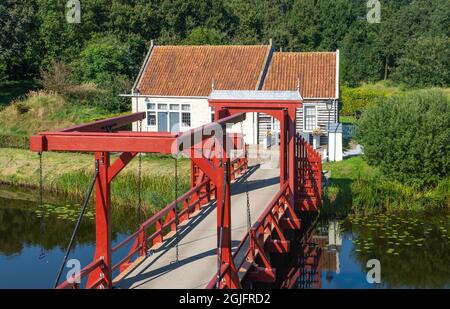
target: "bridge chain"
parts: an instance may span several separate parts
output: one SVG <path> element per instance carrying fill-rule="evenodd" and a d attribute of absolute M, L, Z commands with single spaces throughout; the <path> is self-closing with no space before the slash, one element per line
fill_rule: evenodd
<path fill-rule="evenodd" d="M 138 161 L 138 204 L 137 215 L 137 219 L 138 227 L 142 222 L 142 154 L 143 153 L 139 152 Z M 138 124 L 139 128 L 139 132 L 142 132 L 142 120 L 140 120 Z"/>
<path fill-rule="evenodd" d="M 174 157 L 175 163 L 175 232 L 176 252 L 176 260 L 177 264 L 179 261 L 179 238 L 178 227 L 179 223 L 178 212 L 178 205 L 177 201 L 178 197 L 178 157 Z"/>
<path fill-rule="evenodd" d="M 247 229 L 248 233 L 250 233 L 251 225 L 251 215 L 250 202 L 249 191 L 248 178 L 248 174 L 245 178 L 246 194 L 246 200 L 247 220 Z M 243 122 L 240 122 L 240 126 L 242 138 L 242 141 L 244 141 L 244 135 L 243 126 Z M 247 155 L 247 150 L 244 142 L 244 155 Z"/>
<path fill-rule="evenodd" d="M 39 207 L 43 208 L 43 179 L 43 154 L 44 153 L 40 152 L 38 153 L 39 157 Z M 45 224 L 45 218 L 43 215 L 40 220 L 40 234 L 44 236 Z M 41 245 L 40 254 L 38 258 L 40 260 L 44 259 L 46 256 L 46 252 L 45 250 Z"/>

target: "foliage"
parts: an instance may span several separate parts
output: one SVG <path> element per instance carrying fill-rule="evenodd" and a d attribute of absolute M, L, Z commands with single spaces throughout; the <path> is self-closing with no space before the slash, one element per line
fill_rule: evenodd
<path fill-rule="evenodd" d="M 223 44 L 223 36 L 221 33 L 214 29 L 210 29 L 201 27 L 195 29 L 189 34 L 187 38 L 183 40 L 183 44 L 188 45 L 216 45 Z"/>
<path fill-rule="evenodd" d="M 82 0 L 82 22 L 78 24 L 67 23 L 65 16 L 65 1 L 41 0 L 20 1 L 16 0 L 4 0 L 0 5 L 0 63 L 6 64 L 7 79 L 23 79 L 36 76 L 51 65 L 53 60 L 59 60 L 66 64 L 80 63 L 80 83 L 103 80 L 102 74 L 116 74 L 134 78 L 146 52 L 146 47 L 152 38 L 156 44 L 261 44 L 273 39 L 275 48 L 287 51 L 304 51 L 341 50 L 342 81 L 350 86 L 390 78 L 395 71 L 395 78 L 410 86 L 429 85 L 449 85 L 444 72 L 448 70 L 448 62 L 441 62 L 448 56 L 430 43 L 438 40 L 448 49 L 440 38 L 449 38 L 450 1 L 444 0 L 405 0 L 399 1 L 381 0 L 382 22 L 378 24 L 369 24 L 365 18 L 367 11 L 366 2 L 358 0 L 308 0 L 288 1 L 256 0 L 252 1 L 236 0 L 157 0 L 153 1 L 141 0 L 132 1 L 114 0 Z M 411 68 L 417 77 L 410 79 L 406 77 Z M 430 55 L 421 54 L 418 45 L 424 47 L 424 53 L 430 49 Z M 429 65 L 420 66 L 428 57 L 432 60 Z M 441 67 L 436 72 L 428 69 L 437 64 Z"/>
<path fill-rule="evenodd" d="M 122 75 L 117 76 L 113 75 L 108 75 L 110 76 L 103 75 L 103 80 L 99 83 L 99 87 L 103 90 L 99 95 L 97 95 L 93 102 L 94 105 L 106 110 L 111 113 L 118 113 L 128 111 L 130 108 L 130 99 L 126 97 L 119 97 L 119 93 L 120 94 L 128 93 L 132 87 L 132 82 L 126 77 Z"/>
<path fill-rule="evenodd" d="M 133 65 L 131 55 L 130 46 L 126 43 L 121 42 L 118 38 L 112 35 L 103 36 L 97 35 L 90 40 L 82 51 L 79 59 L 75 62 L 76 68 L 76 74 L 79 80 L 83 82 L 92 82 L 100 84 L 111 79 L 111 76 L 128 76 L 130 77 L 136 73 L 137 65 Z"/>
<path fill-rule="evenodd" d="M 381 92 L 363 88 L 362 87 L 354 88 L 350 88 L 343 85 L 341 95 L 341 107 L 340 114 L 347 116 L 355 116 L 356 111 L 363 111 L 367 108 L 374 105 L 379 98 L 385 96 L 386 94 Z"/>
<path fill-rule="evenodd" d="M 324 191 L 324 201 L 321 210 L 321 215 L 332 217 L 345 217 L 350 213 L 367 214 L 371 213 L 390 212 L 402 210 L 425 210 L 450 207 L 450 178 L 445 178 L 439 181 L 437 185 L 433 188 L 422 188 L 418 189 L 411 185 L 402 183 L 382 174 L 378 168 L 368 165 L 362 156 L 346 158 L 343 161 L 326 163 L 324 169 L 329 170 L 331 174 L 330 185 Z"/>
<path fill-rule="evenodd" d="M 450 84 L 450 39 L 447 37 L 418 37 L 407 43 L 405 54 L 399 60 L 398 66 L 394 75 L 394 79 L 407 85 L 415 87 L 434 86 L 434 85 L 443 86 Z"/>
<path fill-rule="evenodd" d="M 45 90 L 57 93 L 63 96 L 68 96 L 74 84 L 72 78 L 72 71 L 70 67 L 59 61 L 54 60 L 49 68 L 41 71 L 40 76 L 41 76 L 40 83 Z"/>
<path fill-rule="evenodd" d="M 436 185 L 439 180 L 449 176 L 450 160 L 450 99 L 439 91 L 420 91 L 390 97 L 383 100 L 378 104 L 369 108 L 357 123 L 357 138 L 364 148 L 364 152 L 369 164 L 380 167 L 383 173 L 399 181 L 419 186 L 430 185 Z"/>

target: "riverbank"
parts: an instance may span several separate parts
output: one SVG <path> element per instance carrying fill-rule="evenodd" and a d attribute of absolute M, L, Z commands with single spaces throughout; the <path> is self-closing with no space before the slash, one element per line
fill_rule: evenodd
<path fill-rule="evenodd" d="M 444 208 L 450 208 L 450 178 L 442 180 L 436 187 L 431 189 L 415 188 L 390 179 L 383 176 L 377 168 L 368 165 L 362 156 L 358 156 L 348 158 L 340 162 L 324 163 L 324 170 L 331 172 L 331 176 L 329 186 L 325 191 L 324 200 L 322 211 L 323 215 L 336 215 L 340 217 L 344 217 L 350 213 L 363 214 L 390 212 L 405 210 L 415 211 L 420 210 L 426 210 Z"/>
<path fill-rule="evenodd" d="M 94 171 L 94 165 L 93 156 L 89 154 L 71 153 L 43 153 L 43 187 L 45 191 L 72 197 L 82 200 L 91 181 Z M 142 155 L 142 206 L 147 212 L 152 213 L 162 208 L 174 199 L 175 192 L 174 163 L 173 157 L 160 155 Z M 21 187 L 39 188 L 39 155 L 26 150 L 2 148 L 0 154 L 0 183 Z M 139 179 L 138 158 L 134 158 L 130 163 L 113 181 L 111 197 L 112 203 L 118 206 L 128 208 L 136 207 L 138 199 L 138 185 Z M 188 159 L 179 159 L 178 164 L 178 182 L 179 194 L 187 190 L 189 186 L 190 165 Z"/>

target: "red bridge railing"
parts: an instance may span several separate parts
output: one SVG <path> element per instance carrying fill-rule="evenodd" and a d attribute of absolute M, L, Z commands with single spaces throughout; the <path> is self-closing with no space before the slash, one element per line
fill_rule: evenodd
<path fill-rule="evenodd" d="M 177 214 L 179 224 L 190 219 L 194 213 L 210 202 L 216 195 L 216 189 L 214 185 L 207 177 L 203 182 L 192 188 L 141 224 L 137 230 L 111 249 L 112 255 L 131 243 L 131 248 L 126 256 L 112 266 L 111 271 L 113 272 L 117 270 L 122 273 L 128 268 L 132 266 L 132 261 L 137 257 L 146 257 L 148 248 L 159 244 L 176 232 L 176 226 Z M 76 283 L 87 276 L 96 269 L 105 267 L 103 260 L 100 259 L 91 263 L 82 269 L 79 275 L 74 278 L 70 282 L 66 280 L 56 288 L 60 289 L 80 288 L 80 284 Z M 231 173 L 233 180 L 248 167 L 248 163 L 247 152 L 245 156 L 236 158 L 231 162 Z M 98 281 L 91 284 L 85 288 L 92 289 L 97 288 L 103 284 L 101 277 Z M 176 214 L 177 206 L 182 205 L 182 210 Z"/>
<path fill-rule="evenodd" d="M 297 185 L 298 193 L 298 204 L 301 210 L 308 211 L 313 211 L 317 210 L 321 202 L 322 190 L 322 159 L 320 154 L 315 150 L 312 147 L 308 142 L 299 135 L 296 135 L 296 153 L 298 165 L 298 187 Z"/>
<path fill-rule="evenodd" d="M 275 280 L 275 270 L 271 266 L 267 253 L 271 252 L 286 253 L 290 251 L 290 242 L 285 237 L 283 233 L 283 229 L 300 229 L 300 221 L 295 212 L 294 206 L 289 202 L 291 193 L 287 181 L 274 198 L 270 202 L 264 211 L 246 234 L 233 254 L 233 258 L 240 277 L 241 282 L 249 281 L 272 282 Z M 221 268 L 219 279 L 219 288 L 228 288 L 221 279 L 229 269 L 229 265 L 224 264 Z M 215 276 L 209 283 L 206 288 L 211 289 L 216 288 L 217 284 L 217 277 Z"/>

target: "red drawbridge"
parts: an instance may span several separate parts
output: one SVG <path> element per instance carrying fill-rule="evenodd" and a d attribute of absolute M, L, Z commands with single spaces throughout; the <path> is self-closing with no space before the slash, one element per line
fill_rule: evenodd
<path fill-rule="evenodd" d="M 57 288 L 79 288 L 81 279 L 87 277 L 86 288 L 151 288 L 166 287 L 247 288 L 258 282 L 275 282 L 277 273 L 270 256 L 274 254 L 288 254 L 292 248 L 293 235 L 301 231 L 300 213 L 306 211 L 316 211 L 321 204 L 321 157 L 296 132 L 296 110 L 302 107 L 302 98 L 297 91 L 225 91 L 213 90 L 209 98 L 209 105 L 215 109 L 215 122 L 181 133 L 135 132 L 118 130 L 122 127 L 145 119 L 145 113 L 136 113 L 77 126 L 54 132 L 43 132 L 30 138 L 30 149 L 35 152 L 54 151 L 94 152 L 96 173 L 92 183 L 95 188 L 96 248 L 93 261 L 82 269 L 72 280 L 59 283 Z M 191 188 L 167 206 L 143 222 L 137 230 L 120 243 L 113 246 L 111 239 L 111 218 L 110 183 L 138 153 L 183 154 L 191 159 Z M 227 133 L 228 126 L 244 121 L 248 112 L 266 113 L 280 121 L 280 139 L 279 172 L 264 172 L 248 166 L 248 153 L 241 134 Z M 248 178 L 256 186 L 248 209 L 248 219 L 251 211 L 256 220 L 248 223 L 245 230 L 245 213 L 240 213 L 241 178 Z M 178 263 L 170 263 L 170 250 L 175 250 L 174 241 L 176 237 L 178 258 L 178 238 L 182 239 L 180 245 L 185 254 Z M 268 177 L 276 180 L 266 186 L 269 190 L 258 189 L 258 182 L 268 182 Z M 119 157 L 111 163 L 110 153 L 120 153 Z M 242 151 L 240 156 L 232 156 L 235 151 Z"/>

